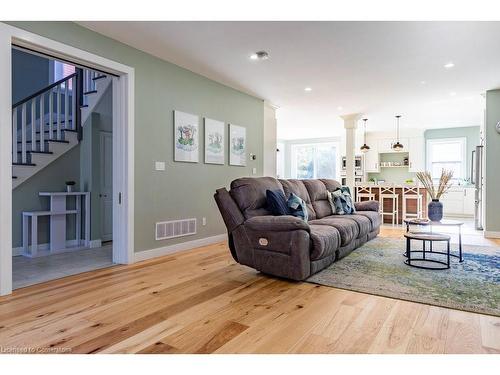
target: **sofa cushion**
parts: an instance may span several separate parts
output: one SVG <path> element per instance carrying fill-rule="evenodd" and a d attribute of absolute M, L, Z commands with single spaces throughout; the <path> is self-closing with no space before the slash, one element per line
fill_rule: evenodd
<path fill-rule="evenodd" d="M 231 184 L 231 188 L 230 193 L 246 219 L 256 216 L 269 215 L 272 213 L 267 209 L 267 205 L 266 190 L 278 190 L 283 191 L 282 186 L 277 179 L 270 177 L 264 177 L 252 178 L 246 177 L 234 180 Z"/>
<path fill-rule="evenodd" d="M 318 180 L 302 180 L 308 192 L 313 207 L 316 214 L 316 218 L 320 219 L 327 216 L 332 215 L 332 210 L 328 200 L 328 191 L 325 185 L 322 181 Z"/>
<path fill-rule="evenodd" d="M 285 180 L 281 179 L 279 181 L 281 184 L 285 195 L 288 200 L 291 193 L 293 193 L 302 199 L 303 199 L 306 204 L 308 211 L 308 216 L 309 220 L 316 219 L 316 214 L 313 207 L 307 190 L 302 180 L 292 179 Z"/>
<path fill-rule="evenodd" d="M 371 231 L 375 230 L 380 227 L 381 223 L 381 217 L 379 213 L 380 212 L 370 211 L 358 211 L 357 210 L 356 215 L 361 215 L 366 217 L 370 220 L 371 224 Z"/>
<path fill-rule="evenodd" d="M 328 225 L 310 225 L 310 235 L 312 243 L 312 248 L 310 256 L 310 260 L 316 260 L 324 258 L 330 256 L 334 256 L 336 250 L 339 248 L 341 240 L 339 232 L 336 228 Z"/>
<path fill-rule="evenodd" d="M 340 188 L 341 188 L 341 184 L 337 181 L 332 179 L 320 179 L 320 180 L 325 186 L 328 191 L 334 191 Z"/>
<path fill-rule="evenodd" d="M 326 225 L 331 226 L 337 229 L 340 235 L 341 241 L 341 246 L 345 246 L 354 240 L 358 238 L 359 232 L 359 227 L 357 223 L 353 220 L 348 217 L 340 216 L 329 216 L 324 218 L 310 221 L 309 225 Z"/>
<path fill-rule="evenodd" d="M 354 221 L 355 221 L 358 226 L 359 231 L 357 239 L 367 235 L 368 233 L 372 231 L 372 224 L 371 220 L 367 217 L 362 215 L 351 214 L 346 216 L 348 218 Z"/>

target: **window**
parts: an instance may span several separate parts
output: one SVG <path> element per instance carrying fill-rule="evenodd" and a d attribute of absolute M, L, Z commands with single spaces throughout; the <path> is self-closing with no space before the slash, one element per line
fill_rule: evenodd
<path fill-rule="evenodd" d="M 291 174 L 292 178 L 304 179 L 321 178 L 328 178 L 335 179 L 337 176 L 337 145 L 334 143 L 317 143 L 313 144 L 295 144 L 291 146 Z"/>
<path fill-rule="evenodd" d="M 442 169 L 453 170 L 453 179 L 456 183 L 457 180 L 465 178 L 466 170 L 466 137 L 461 138 L 431 139 L 427 140 L 427 170 L 431 172 L 432 178 L 438 180 L 441 174 Z"/>
<path fill-rule="evenodd" d="M 75 73 L 75 67 L 71 65 L 58 61 L 53 61 L 53 79 L 51 83 L 57 82 L 58 81 L 74 73 Z M 70 79 L 68 87 L 71 91 L 72 88 L 72 81 Z"/>

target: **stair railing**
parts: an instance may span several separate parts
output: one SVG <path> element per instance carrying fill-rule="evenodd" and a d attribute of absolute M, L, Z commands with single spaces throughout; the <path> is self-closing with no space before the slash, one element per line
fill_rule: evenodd
<path fill-rule="evenodd" d="M 77 131 L 80 126 L 78 122 L 80 115 L 80 93 L 76 89 L 79 85 L 77 72 L 70 75 L 23 99 L 12 106 L 12 159 L 15 164 L 27 164 L 27 152 L 46 152 L 45 141 L 50 140 L 63 141 L 64 137 L 62 131 L 67 130 Z"/>

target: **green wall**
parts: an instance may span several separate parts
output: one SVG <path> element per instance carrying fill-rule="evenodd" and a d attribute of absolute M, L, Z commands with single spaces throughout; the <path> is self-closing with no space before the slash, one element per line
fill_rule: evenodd
<path fill-rule="evenodd" d="M 495 131 L 495 126 L 500 120 L 500 90 L 492 90 L 486 92 L 486 112 L 485 135 L 485 187 L 486 191 L 485 202 L 485 230 L 487 231 L 500 233 L 500 216 L 499 212 L 500 204 L 500 196 L 499 192 L 500 182 L 500 135 Z"/>
<path fill-rule="evenodd" d="M 368 178 L 374 178 L 378 181 L 383 180 L 389 183 L 403 184 L 406 180 L 411 178 L 415 179 L 417 174 L 413 172 L 409 172 L 409 166 L 398 168 L 393 168 L 381 167 L 379 173 L 368 173 Z M 403 163 L 404 158 L 409 156 L 408 152 L 400 152 L 396 153 L 380 153 L 380 162 L 398 162 Z"/>
<path fill-rule="evenodd" d="M 135 252 L 225 233 L 225 229 L 212 196 L 216 188 L 229 185 L 230 181 L 238 177 L 252 175 L 252 167 L 257 169 L 256 175 L 261 175 L 263 168 L 263 101 L 223 85 L 108 38 L 70 22 L 11 22 L 12 25 L 119 62 L 135 68 Z M 207 165 L 202 162 L 195 164 L 173 163 L 173 109 L 247 127 L 247 153 L 254 153 L 258 158 L 254 161 L 248 160 L 246 167 L 227 166 L 211 165 Z M 154 241 L 155 222 L 172 219 L 197 217 L 199 223 L 197 235 L 164 241 Z M 154 171 L 154 161 L 166 161 L 166 171 Z M 207 226 L 201 226 L 201 217 L 207 217 Z M 199 160 L 203 160 L 202 149 Z"/>
<path fill-rule="evenodd" d="M 425 131 L 424 135 L 425 139 L 453 138 L 466 137 L 466 178 L 470 177 L 471 160 L 472 156 L 472 152 L 480 143 L 480 126 L 471 126 L 469 127 L 443 128 L 441 129 L 430 129 Z"/>

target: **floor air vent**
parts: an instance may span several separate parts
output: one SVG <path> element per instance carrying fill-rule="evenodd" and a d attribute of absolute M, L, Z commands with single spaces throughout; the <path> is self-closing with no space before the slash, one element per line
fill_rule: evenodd
<path fill-rule="evenodd" d="M 156 223 L 156 240 L 161 240 L 179 237 L 196 234 L 197 221 L 195 217 L 191 219 L 177 220 L 161 222 Z"/>

